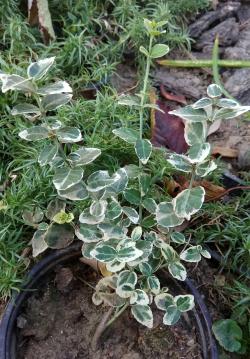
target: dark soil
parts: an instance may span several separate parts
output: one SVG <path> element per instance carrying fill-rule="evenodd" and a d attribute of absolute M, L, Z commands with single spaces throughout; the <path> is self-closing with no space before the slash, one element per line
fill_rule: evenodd
<path fill-rule="evenodd" d="M 137 323 L 132 317 L 129 310 L 122 315 L 102 337 L 98 351 L 94 352 L 91 349 L 91 341 L 96 328 L 107 308 L 102 306 L 96 307 L 92 302 L 91 298 L 93 290 L 79 281 L 74 272 L 74 277 L 70 284 L 59 290 L 55 280 L 55 273 L 51 278 L 48 284 L 43 284 L 28 300 L 26 306 L 18 319 L 19 330 L 18 341 L 18 359 L 81 359 L 85 358 L 92 359 L 106 359 L 110 358 L 117 359 L 169 358 L 174 359 L 202 359 L 201 351 L 194 326 L 190 318 L 184 318 L 175 326 L 167 327 L 162 324 L 162 312 L 155 310 L 154 317 L 154 328 L 150 330 Z"/>

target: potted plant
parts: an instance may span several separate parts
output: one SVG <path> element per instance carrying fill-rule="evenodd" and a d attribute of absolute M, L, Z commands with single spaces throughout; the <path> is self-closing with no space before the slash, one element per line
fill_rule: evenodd
<path fill-rule="evenodd" d="M 193 294 L 172 295 L 167 287 L 162 287 L 158 274 L 163 268 L 177 281 L 188 283 L 185 262 L 198 263 L 202 257 L 210 258 L 210 253 L 199 245 L 191 245 L 188 239 L 176 228 L 202 208 L 205 192 L 202 186 L 193 186 L 196 177 L 204 177 L 216 168 L 216 164 L 210 157 L 211 146 L 206 140 L 208 127 L 213 121 L 232 118 L 248 111 L 248 107 L 239 105 L 236 101 L 221 98 L 222 93 L 219 87 L 213 84 L 208 87 L 206 96 L 192 105 L 171 112 L 185 120 L 185 139 L 189 146 L 188 154 L 182 155 L 173 153 L 165 159 L 178 171 L 187 173 L 190 178 L 190 185 L 173 199 L 157 203 L 150 193 L 153 177 L 147 170 L 146 165 L 153 150 L 151 142 L 143 137 L 145 112 L 154 106 L 148 102 L 148 93 L 150 66 L 152 61 L 167 54 L 170 48 L 164 44 L 154 44 L 155 38 L 163 32 L 161 28 L 167 23 L 163 21 L 158 23 L 144 19 L 144 24 L 148 35 L 149 43 L 148 48 L 141 47 L 140 52 L 146 57 L 146 64 L 142 90 L 135 96 L 122 96 L 119 100 L 120 105 L 132 106 L 139 111 L 139 130 L 121 127 L 113 130 L 114 135 L 132 145 L 138 158 L 138 164 L 132 164 L 118 169 L 112 174 L 105 170 L 98 170 L 90 174 L 87 166 L 102 154 L 98 148 L 88 148 L 76 145 L 82 141 L 82 135 L 78 128 L 66 126 L 56 119 L 55 110 L 72 99 L 72 90 L 68 83 L 64 81 L 43 85 L 43 80 L 54 62 L 54 58 L 40 60 L 29 65 L 26 78 L 13 74 L 1 74 L 2 91 L 14 90 L 29 94 L 30 101 L 16 105 L 12 110 L 12 115 L 21 115 L 31 121 L 31 125 L 20 132 L 20 138 L 29 142 L 44 141 L 44 146 L 37 160 L 41 166 L 50 166 L 54 173 L 52 181 L 58 195 L 58 199 L 50 203 L 45 215 L 38 210 L 23 213 L 24 220 L 37 228 L 31 241 L 34 258 L 49 248 L 62 250 L 51 256 L 40 267 L 42 274 L 46 272 L 45 267 L 49 262 L 49 268 L 63 256 L 70 257 L 68 247 L 76 236 L 82 243 L 81 253 L 87 263 L 91 264 L 96 263 L 105 275 L 97 282 L 92 299 L 95 305 L 105 304 L 111 307 L 110 315 L 102 325 L 102 332 L 128 308 L 139 323 L 149 328 L 153 327 L 153 319 L 152 305 L 161 310 L 164 325 L 174 325 L 184 313 L 194 309 L 195 302 Z M 66 208 L 69 202 L 71 207 L 77 201 L 82 201 L 83 210 L 78 219 Z M 210 323 L 208 317 L 206 329 L 210 338 L 210 346 L 214 345 L 210 331 Z M 79 256 L 79 244 L 73 246 L 73 254 Z M 191 283 L 189 287 L 197 297 L 197 302 L 201 300 Z M 137 189 L 130 186 L 131 182 L 138 182 Z M 212 349 L 211 357 L 216 358 L 216 349 Z M 29 285 L 33 285 L 35 281 L 31 274 Z M 12 313 L 12 327 L 17 315 Z M 6 341 L 6 330 L 1 341 Z M 199 307 L 204 309 L 204 304 L 200 302 Z"/>

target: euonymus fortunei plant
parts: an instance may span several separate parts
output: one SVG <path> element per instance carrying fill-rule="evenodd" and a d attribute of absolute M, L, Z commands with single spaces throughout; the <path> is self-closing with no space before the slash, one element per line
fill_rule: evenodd
<path fill-rule="evenodd" d="M 92 301 L 97 305 L 103 303 L 116 308 L 114 318 L 118 317 L 129 305 L 136 320 L 149 328 L 153 327 L 153 315 L 151 307 L 153 303 L 164 313 L 163 323 L 167 325 L 176 324 L 182 313 L 193 309 L 194 299 L 192 295 L 171 295 L 166 287 L 161 287 L 157 272 L 160 268 L 166 268 L 174 279 L 185 281 L 187 275 L 184 262 L 199 262 L 202 257 L 210 258 L 209 253 L 199 245 L 191 245 L 184 235 L 175 229 L 199 210 L 203 204 L 205 193 L 203 186 L 193 186 L 195 178 L 204 177 L 217 167 L 210 157 L 210 145 L 206 140 L 209 126 L 215 121 L 237 117 L 250 109 L 246 106 L 241 106 L 235 101 L 223 98 L 220 88 L 214 83 L 207 88 L 207 96 L 193 104 L 172 112 L 182 118 L 185 123 L 185 139 L 190 147 L 185 155 L 173 154 L 166 160 L 177 170 L 187 173 L 190 177 L 190 185 L 173 199 L 159 203 L 149 195 L 152 177 L 148 172 L 146 166 L 152 151 L 151 142 L 143 137 L 144 119 L 147 108 L 153 107 L 148 101 L 148 92 L 150 65 L 153 59 L 164 56 L 169 50 L 165 44 L 154 44 L 155 38 L 163 32 L 159 29 L 167 22 L 144 21 L 149 40 L 148 48 L 141 47 L 140 51 L 147 59 L 142 91 L 134 97 L 125 96 L 120 98 L 120 105 L 134 106 L 138 110 L 139 118 L 138 131 L 123 127 L 113 130 L 114 135 L 132 145 L 138 158 L 138 165 L 132 164 L 119 169 L 114 174 L 102 169 L 85 176 L 84 168 L 102 154 L 98 148 L 76 147 L 75 143 L 79 143 L 82 139 L 79 129 L 63 125 L 56 117 L 56 109 L 70 101 L 72 97 L 72 89 L 66 81 L 43 85 L 48 71 L 54 62 L 54 58 L 44 59 L 31 64 L 28 68 L 26 78 L 16 75 L 1 74 L 2 91 L 17 90 L 27 95 L 27 102 L 19 104 L 12 109 L 12 115 L 22 115 L 33 124 L 19 133 L 20 138 L 27 141 L 44 141 L 44 146 L 37 160 L 41 166 L 49 165 L 54 172 L 53 182 L 58 194 L 58 200 L 51 202 L 45 214 L 48 220 L 44 222 L 44 214 L 38 209 L 32 213 L 25 211 L 23 218 L 37 228 L 32 240 L 33 254 L 37 256 L 48 248 L 64 248 L 72 242 L 75 236 L 83 242 L 82 253 L 85 258 L 97 261 L 105 266 L 107 276 L 103 277 L 96 286 Z M 73 214 L 65 212 L 67 202 L 82 201 L 84 209 L 79 217 L 79 222 L 74 220 Z M 130 181 L 138 180 L 138 190 L 130 187 Z M 145 225 L 146 218 L 151 218 L 150 224 Z"/>

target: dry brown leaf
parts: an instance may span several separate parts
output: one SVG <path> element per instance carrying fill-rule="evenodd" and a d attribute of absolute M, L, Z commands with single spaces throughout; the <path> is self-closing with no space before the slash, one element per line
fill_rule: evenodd
<path fill-rule="evenodd" d="M 163 84 L 160 85 L 160 90 L 162 97 L 163 97 L 168 100 L 173 101 L 186 105 L 187 103 L 185 96 L 181 95 L 177 95 L 170 93 L 166 91 Z"/>
<path fill-rule="evenodd" d="M 212 151 L 212 155 L 217 156 L 225 157 L 230 158 L 237 158 L 239 153 L 240 152 L 236 149 L 233 149 L 228 147 L 218 146 L 213 146 Z"/>
<path fill-rule="evenodd" d="M 106 267 L 106 264 L 104 263 L 98 262 L 98 267 L 100 271 L 103 276 L 104 277 L 111 276 L 112 274 L 112 272 L 108 271 Z"/>

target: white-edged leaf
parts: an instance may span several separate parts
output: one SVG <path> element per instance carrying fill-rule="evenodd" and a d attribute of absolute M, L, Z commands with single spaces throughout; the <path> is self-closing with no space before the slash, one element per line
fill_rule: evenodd
<path fill-rule="evenodd" d="M 34 257 L 38 257 L 37 256 L 42 253 L 48 248 L 49 248 L 47 243 L 46 243 L 44 239 L 46 232 L 46 230 L 37 230 L 34 234 L 31 241 L 33 258 Z"/>
<path fill-rule="evenodd" d="M 177 323 L 180 318 L 181 314 L 181 313 L 176 306 L 177 305 L 170 305 L 166 310 L 165 314 L 163 318 L 163 323 L 166 325 L 173 325 Z"/>
<path fill-rule="evenodd" d="M 221 96 L 222 94 L 221 88 L 216 84 L 212 84 L 208 86 L 207 91 L 207 95 L 212 98 L 216 98 Z"/>
<path fill-rule="evenodd" d="M 245 113 L 250 111 L 250 106 L 237 106 L 239 107 L 231 108 L 221 108 L 214 113 L 213 121 L 219 120 L 223 120 L 230 119 L 237 117 Z"/>
<path fill-rule="evenodd" d="M 184 219 L 184 216 L 177 216 L 174 211 L 173 204 L 170 202 L 161 202 L 157 207 L 156 213 L 156 217 L 157 223 L 161 226 L 165 228 L 175 227 L 183 223 Z"/>
<path fill-rule="evenodd" d="M 104 214 L 101 216 L 94 216 L 89 213 L 89 209 L 86 209 L 80 214 L 79 219 L 80 223 L 91 225 L 99 224 L 102 223 L 105 218 L 105 214 Z"/>
<path fill-rule="evenodd" d="M 137 156 L 142 163 L 142 164 L 146 164 L 148 161 L 150 157 L 152 150 L 152 145 L 150 141 L 146 139 L 137 139 L 136 143 L 135 144 L 135 151 L 137 155 Z"/>
<path fill-rule="evenodd" d="M 117 225 L 110 223 L 102 223 L 98 225 L 99 230 L 103 233 L 103 240 L 105 241 L 111 238 L 114 239 L 122 239 L 126 237 L 127 229 L 120 225 L 121 224 Z"/>
<path fill-rule="evenodd" d="M 0 74 L 0 79 L 2 82 L 2 92 L 4 93 L 10 90 L 16 90 L 21 91 L 27 93 L 32 92 L 30 93 L 35 92 L 35 88 L 33 84 L 27 79 L 18 75 L 16 75 Z"/>
<path fill-rule="evenodd" d="M 125 206 L 121 208 L 123 209 L 122 210 L 132 223 L 136 224 L 137 222 L 138 224 L 139 219 L 139 215 L 137 211 L 133 208 Z"/>
<path fill-rule="evenodd" d="M 37 80 L 41 78 L 48 72 L 49 68 L 53 65 L 55 58 L 56 57 L 51 57 L 45 59 L 39 60 L 36 62 L 32 63 L 28 66 L 27 73 L 28 77 L 30 78 L 30 77 L 35 79 Z"/>
<path fill-rule="evenodd" d="M 151 58 L 157 58 L 161 57 L 165 55 L 169 52 L 169 46 L 164 44 L 155 44 L 152 48 L 150 55 Z"/>
<path fill-rule="evenodd" d="M 95 225 L 89 225 L 85 224 L 83 225 L 81 224 L 79 228 L 75 231 L 77 238 L 86 243 L 95 243 L 100 241 L 101 239 L 100 233 L 98 231 Z"/>
<path fill-rule="evenodd" d="M 77 201 L 84 200 L 88 198 L 88 192 L 86 188 L 86 185 L 82 182 L 80 182 L 72 186 L 65 190 L 59 190 L 57 191 L 59 196 L 73 201 Z"/>
<path fill-rule="evenodd" d="M 184 234 L 180 232 L 172 232 L 170 235 L 171 240 L 176 243 L 179 244 L 185 244 L 186 240 Z"/>
<path fill-rule="evenodd" d="M 143 255 L 143 251 L 135 247 L 135 243 L 133 242 L 128 242 L 125 247 L 121 249 L 118 251 L 117 260 L 121 262 L 129 262 L 133 261 Z"/>
<path fill-rule="evenodd" d="M 124 262 L 118 262 L 117 260 L 113 260 L 115 261 L 106 264 L 106 267 L 107 271 L 114 273 L 119 272 L 125 267 L 126 263 Z"/>
<path fill-rule="evenodd" d="M 185 267 L 178 261 L 174 261 L 168 265 L 168 269 L 171 275 L 176 279 L 181 280 L 179 281 L 184 281 L 186 279 L 187 275 L 187 273 Z"/>
<path fill-rule="evenodd" d="M 195 171 L 198 176 L 203 177 L 204 177 L 217 168 L 217 164 L 213 161 L 207 160 L 209 161 L 206 161 L 197 165 Z"/>
<path fill-rule="evenodd" d="M 155 214 L 157 209 L 157 205 L 154 199 L 152 198 L 145 198 L 144 200 L 143 198 L 142 205 L 149 213 L 154 214 Z"/>
<path fill-rule="evenodd" d="M 139 205 L 141 201 L 141 194 L 139 190 L 132 188 L 127 188 L 123 193 L 125 199 L 131 204 L 135 205 Z"/>
<path fill-rule="evenodd" d="M 122 128 L 114 129 L 112 132 L 118 137 L 131 144 L 135 144 L 138 138 L 139 138 L 139 134 L 138 132 L 134 130 L 129 128 L 121 127 Z"/>
<path fill-rule="evenodd" d="M 200 253 L 201 253 L 202 256 L 208 259 L 212 258 L 211 257 L 211 256 L 210 252 L 204 249 L 202 249 Z"/>
<path fill-rule="evenodd" d="M 121 272 L 120 272 L 117 279 L 117 287 L 129 286 L 130 287 L 133 289 L 134 289 L 137 282 L 137 274 L 133 271 L 125 270 Z"/>
<path fill-rule="evenodd" d="M 41 126 L 34 126 L 24 130 L 19 133 L 19 137 L 27 141 L 37 141 L 43 139 L 45 139 L 49 137 L 49 132 L 45 127 Z"/>
<path fill-rule="evenodd" d="M 83 170 L 80 168 L 61 167 L 56 169 L 55 174 L 53 178 L 53 183 L 56 189 L 59 190 L 66 190 L 81 181 L 83 176 Z"/>
<path fill-rule="evenodd" d="M 135 319 L 140 323 L 149 328 L 152 328 L 153 326 L 153 315 L 151 309 L 148 305 L 140 305 L 136 304 L 131 307 L 131 312 Z"/>
<path fill-rule="evenodd" d="M 192 164 L 187 156 L 178 154 L 172 154 L 167 161 L 174 167 L 178 170 L 184 172 L 188 173 L 192 171 Z"/>
<path fill-rule="evenodd" d="M 131 305 L 135 304 L 144 305 L 148 305 L 149 303 L 149 299 L 148 295 L 144 291 L 140 289 L 136 289 L 132 294 L 130 297 L 130 303 Z"/>
<path fill-rule="evenodd" d="M 187 106 L 177 110 L 171 111 L 169 113 L 180 117 L 185 120 L 194 122 L 198 122 L 207 121 L 207 116 L 206 112 L 202 109 L 195 109 L 191 106 Z"/>
<path fill-rule="evenodd" d="M 176 215 L 176 216 L 190 220 L 191 216 L 199 210 L 204 202 L 205 192 L 204 188 L 200 186 L 198 186 L 193 188 L 184 190 L 175 197 L 172 202 L 173 204 L 174 211 Z"/>
<path fill-rule="evenodd" d="M 154 275 L 150 275 L 152 276 L 147 277 L 147 285 L 149 289 L 150 289 L 152 293 L 156 295 L 157 294 L 160 292 L 160 282 L 158 278 Z"/>
<path fill-rule="evenodd" d="M 139 51 L 145 55 L 147 58 L 149 55 L 149 54 L 145 47 L 141 46 L 139 47 Z"/>
<path fill-rule="evenodd" d="M 198 163 L 202 162 L 208 157 L 210 153 L 211 147 L 209 143 L 205 142 L 206 143 L 199 144 L 195 144 L 189 148 L 188 154 L 189 158 L 192 163 Z"/>
<path fill-rule="evenodd" d="M 47 144 L 43 149 L 39 155 L 38 160 L 38 162 L 42 167 L 46 165 L 51 163 L 54 159 L 56 156 L 58 152 L 58 146 L 54 144 Z"/>
<path fill-rule="evenodd" d="M 171 294 L 165 293 L 161 293 L 157 295 L 156 295 L 154 299 L 156 305 L 158 309 L 163 310 L 165 311 L 169 306 L 174 305 L 174 298 Z"/>
<path fill-rule="evenodd" d="M 62 93 L 72 93 L 72 89 L 68 82 L 64 81 L 58 81 L 54 83 L 46 86 L 44 86 L 42 87 L 37 90 L 37 93 L 41 95 L 55 94 Z"/>
<path fill-rule="evenodd" d="M 185 125 L 184 137 L 186 142 L 190 146 L 200 143 L 201 144 L 205 142 L 206 138 L 207 127 L 207 123 L 205 122 L 186 122 Z"/>
<path fill-rule="evenodd" d="M 52 95 L 47 95 L 42 98 L 41 104 L 43 108 L 47 111 L 51 111 L 56 109 L 68 103 L 72 98 L 72 94 L 50 94 Z"/>
<path fill-rule="evenodd" d="M 202 247 L 199 245 L 195 246 L 192 246 L 185 250 L 180 254 L 180 258 L 188 262 L 199 262 L 201 259 L 201 253 Z"/>
<path fill-rule="evenodd" d="M 107 207 L 107 203 L 108 204 L 106 200 L 94 200 L 91 204 L 90 209 L 90 213 L 92 216 L 99 217 L 104 215 L 106 211 Z"/>
<path fill-rule="evenodd" d="M 192 295 L 186 294 L 188 295 L 181 295 L 175 296 L 174 300 L 177 307 L 179 311 L 184 312 L 188 311 L 194 308 L 194 296 Z"/>
<path fill-rule="evenodd" d="M 92 162 L 98 157 L 101 155 L 101 150 L 97 148 L 89 148 L 83 147 L 69 154 L 68 159 L 69 160 L 71 161 L 74 166 L 79 166 L 86 165 Z"/>
<path fill-rule="evenodd" d="M 136 241 L 140 239 L 142 235 L 142 227 L 140 226 L 138 226 L 134 228 L 131 234 L 131 239 L 134 241 Z"/>
<path fill-rule="evenodd" d="M 81 141 L 82 139 L 81 131 L 77 128 L 75 127 L 71 127 L 68 126 L 61 128 L 56 131 L 56 135 L 60 143 L 73 143 Z"/>
<path fill-rule="evenodd" d="M 96 246 L 90 253 L 92 257 L 102 262 L 106 263 L 111 262 L 116 259 L 117 253 L 117 251 L 112 246 L 104 244 L 100 244 Z"/>
<path fill-rule="evenodd" d="M 203 98 L 202 98 L 197 101 L 193 104 L 191 106 L 195 109 L 202 109 L 212 105 L 213 103 L 211 99 L 207 97 Z"/>
<path fill-rule="evenodd" d="M 114 177 L 110 177 L 108 171 L 104 171 L 100 170 L 93 173 L 88 177 L 87 184 L 87 189 L 91 192 L 97 192 L 106 188 L 110 186 L 114 183 L 115 183 L 116 179 L 120 177 L 121 176 Z"/>
<path fill-rule="evenodd" d="M 112 221 L 113 220 L 119 217 L 122 213 L 122 209 L 121 205 L 116 201 L 114 200 L 110 202 L 108 206 L 107 213 L 106 215 L 108 219 Z"/>
<path fill-rule="evenodd" d="M 141 171 L 139 167 L 137 165 L 132 164 L 124 166 L 124 170 L 126 171 L 128 178 L 134 179 L 132 178 L 138 178 L 138 175 L 139 177 Z"/>
<path fill-rule="evenodd" d="M 11 111 L 11 114 L 15 116 L 16 115 L 22 115 L 28 118 L 36 116 L 38 116 L 41 114 L 40 110 L 37 106 L 27 103 L 21 103 L 23 104 L 19 104 L 13 107 Z"/>
<path fill-rule="evenodd" d="M 219 99 L 216 104 L 217 106 L 225 108 L 231 108 L 229 109 L 234 108 L 240 106 L 239 102 L 236 101 L 232 99 L 222 98 L 223 99 Z"/>

